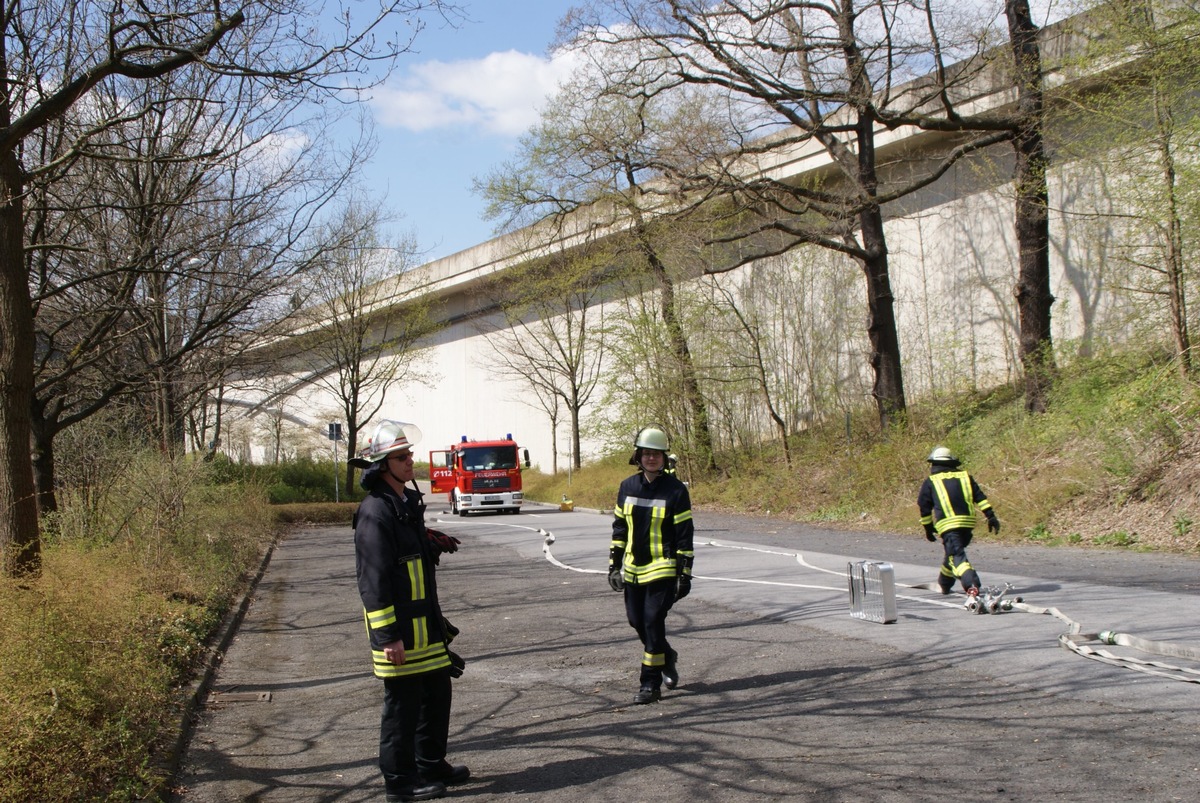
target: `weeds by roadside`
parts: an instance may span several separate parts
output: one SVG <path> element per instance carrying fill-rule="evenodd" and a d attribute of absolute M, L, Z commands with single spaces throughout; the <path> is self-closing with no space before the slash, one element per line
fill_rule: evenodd
<path fill-rule="evenodd" d="M 322 503 L 302 503 L 275 505 L 272 510 L 276 521 L 282 524 L 344 524 L 349 530 L 358 502 L 324 502 Z"/>
<path fill-rule="evenodd" d="M 86 493 L 63 493 L 59 512 L 47 522 L 42 577 L 28 581 L 0 580 L 0 803 L 36 800 L 154 800 L 165 778 L 161 758 L 180 721 L 180 688 L 191 678 L 213 632 L 276 530 L 262 489 L 243 486 L 211 487 L 203 463 L 167 462 L 155 456 L 124 454 L 111 460 L 109 474 Z"/>

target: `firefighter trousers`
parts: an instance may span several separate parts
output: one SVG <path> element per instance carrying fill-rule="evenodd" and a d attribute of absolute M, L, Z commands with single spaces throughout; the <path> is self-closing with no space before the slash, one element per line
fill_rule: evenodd
<path fill-rule="evenodd" d="M 381 722 L 379 762 L 387 793 L 404 795 L 422 784 L 421 774 L 433 775 L 440 769 L 446 757 L 452 696 L 451 677 L 448 668 L 429 672 L 383 680 L 385 691 Z"/>
<path fill-rule="evenodd" d="M 973 587 L 977 589 L 981 587 L 981 580 L 971 565 L 965 551 L 973 536 L 971 530 L 949 530 L 941 535 L 944 549 L 944 559 L 940 569 L 939 584 L 946 593 L 952 590 L 956 580 L 961 581 L 964 591 Z"/>
<path fill-rule="evenodd" d="M 626 610 L 629 624 L 636 630 L 644 648 L 640 676 L 641 685 L 657 689 L 661 687 L 664 667 L 671 649 L 666 637 L 665 619 L 674 602 L 676 591 L 676 580 L 672 578 L 641 585 L 626 582 L 624 589 Z"/>

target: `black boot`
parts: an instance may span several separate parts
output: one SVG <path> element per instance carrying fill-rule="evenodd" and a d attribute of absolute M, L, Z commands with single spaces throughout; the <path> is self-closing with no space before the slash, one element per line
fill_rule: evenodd
<path fill-rule="evenodd" d="M 658 701 L 661 697 L 661 693 L 658 688 L 648 685 L 643 685 L 637 694 L 634 701 L 637 704 L 646 704 Z"/>
<path fill-rule="evenodd" d="M 443 759 L 441 766 L 429 771 L 420 771 L 422 781 L 432 783 L 441 783 L 447 786 L 459 784 L 468 780 L 471 775 L 469 768 L 465 765 L 453 765 Z"/>
<path fill-rule="evenodd" d="M 666 655 L 666 662 L 663 671 L 663 682 L 668 690 L 672 690 L 676 688 L 679 682 L 679 677 L 677 669 L 677 665 L 678 653 L 671 648 Z"/>
<path fill-rule="evenodd" d="M 398 792 L 386 792 L 386 803 L 406 803 L 410 801 L 416 801 L 429 800 L 444 797 L 446 790 L 445 784 L 438 782 L 423 783 L 410 789 Z"/>

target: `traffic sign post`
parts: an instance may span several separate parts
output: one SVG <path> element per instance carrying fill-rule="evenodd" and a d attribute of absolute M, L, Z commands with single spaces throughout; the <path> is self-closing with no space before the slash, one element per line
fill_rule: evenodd
<path fill-rule="evenodd" d="M 335 502 L 340 501 L 340 495 L 338 475 L 338 443 L 342 438 L 341 422 L 330 422 L 328 425 L 328 432 L 327 436 L 333 445 L 333 471 L 335 495 Z"/>

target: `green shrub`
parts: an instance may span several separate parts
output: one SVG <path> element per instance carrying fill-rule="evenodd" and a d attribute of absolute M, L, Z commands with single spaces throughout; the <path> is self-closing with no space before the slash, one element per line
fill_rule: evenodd
<path fill-rule="evenodd" d="M 209 464 L 213 483 L 258 487 L 262 487 L 270 503 L 276 505 L 335 502 L 335 495 L 338 500 L 362 499 L 363 491 L 356 483 L 350 488 L 345 487 L 345 463 L 339 463 L 336 468 L 337 487 L 335 492 L 334 464 L 330 461 L 315 461 L 306 458 L 271 464 L 234 463 L 222 455 L 217 455 Z M 428 462 L 415 463 L 416 477 L 428 478 Z"/>
<path fill-rule="evenodd" d="M 1136 534 L 1132 534 L 1124 531 L 1116 531 L 1097 537 L 1094 541 L 1098 546 L 1117 547 L 1130 547 L 1138 544 L 1138 538 Z"/>
<path fill-rule="evenodd" d="M 1038 523 L 1029 530 L 1026 537 L 1030 540 L 1037 542 L 1046 542 L 1053 539 L 1053 535 L 1044 523 Z"/>

